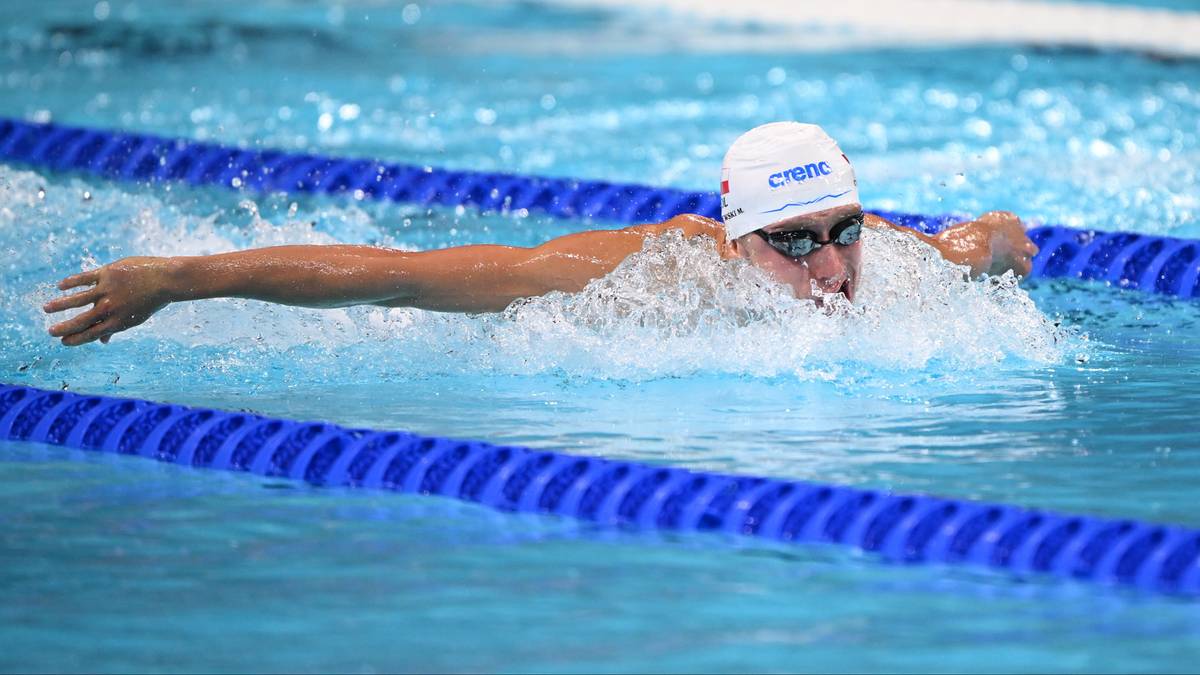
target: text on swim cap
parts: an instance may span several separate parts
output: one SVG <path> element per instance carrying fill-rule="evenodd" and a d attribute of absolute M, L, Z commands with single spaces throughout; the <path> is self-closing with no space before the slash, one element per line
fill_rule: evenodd
<path fill-rule="evenodd" d="M 769 186 L 773 189 L 779 188 L 792 182 L 798 182 L 821 175 L 830 175 L 832 171 L 830 165 L 825 161 L 797 166 L 787 170 L 771 174 L 768 179 Z"/>

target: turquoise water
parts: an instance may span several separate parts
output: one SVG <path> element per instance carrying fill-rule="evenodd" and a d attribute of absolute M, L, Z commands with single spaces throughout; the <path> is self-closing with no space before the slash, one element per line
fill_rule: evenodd
<path fill-rule="evenodd" d="M 831 318 L 788 304 L 681 243 L 663 242 L 594 293 L 533 303 L 503 318 L 462 318 L 399 310 L 308 311 L 229 301 L 174 307 L 107 346 L 67 350 L 44 337 L 38 306 L 54 280 L 87 264 L 133 254 L 190 254 L 286 242 L 367 242 L 419 248 L 485 241 L 529 245 L 585 226 L 541 217 L 129 186 L 0 166 L 0 371 L 4 381 L 512 443 L 701 468 L 922 492 L 1200 527 L 1193 505 L 1200 464 L 1196 417 L 1200 355 L 1197 304 L 1068 282 L 1029 284 L 1023 292 L 952 282 L 936 264 L 906 268 L 902 243 L 868 240 L 873 310 Z M 330 491 L 9 442 L 1 445 L 0 670 L 638 670 L 1189 671 L 1200 654 L 1195 603 L 1060 582 L 1015 579 L 974 570 L 900 568 L 825 547 L 787 548 L 708 537 L 619 534 L 543 517 L 516 517 L 436 499 Z M 1033 220 L 1196 237 L 1200 64 L 1123 54 L 1017 48 L 892 50 L 808 54 L 668 53 L 650 42 L 655 30 L 688 30 L 683 20 L 538 5 L 421 4 L 419 15 L 373 5 L 191 3 L 185 10 L 111 2 L 101 22 L 94 2 L 0 9 L 0 115 L 474 168 L 712 188 L 724 146 L 746 127 L 783 116 L 822 122 L 855 160 L 867 205 L 933 213 L 1009 208 Z M 760 319 L 690 330 L 706 296 L 654 288 L 681 255 L 700 287 L 728 281 Z M 644 308 L 639 322 L 597 300 L 607 293 Z"/>

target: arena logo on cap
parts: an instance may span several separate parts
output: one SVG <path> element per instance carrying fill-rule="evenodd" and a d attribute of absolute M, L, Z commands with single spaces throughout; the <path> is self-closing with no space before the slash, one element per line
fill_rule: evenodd
<path fill-rule="evenodd" d="M 771 174 L 768 178 L 768 184 L 773 190 L 794 182 L 800 182 L 821 175 L 829 175 L 833 172 L 827 161 L 797 166 L 787 170 Z"/>

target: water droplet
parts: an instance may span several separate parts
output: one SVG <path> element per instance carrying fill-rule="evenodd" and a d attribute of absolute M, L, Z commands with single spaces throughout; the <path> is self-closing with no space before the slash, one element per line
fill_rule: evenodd
<path fill-rule="evenodd" d="M 477 122 L 483 125 L 488 126 L 494 124 L 497 118 L 497 114 L 495 110 L 488 108 L 480 108 L 475 111 L 474 116 Z"/>

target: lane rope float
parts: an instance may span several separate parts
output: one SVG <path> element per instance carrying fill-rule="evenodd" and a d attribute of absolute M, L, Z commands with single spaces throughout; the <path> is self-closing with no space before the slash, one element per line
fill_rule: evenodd
<path fill-rule="evenodd" d="M 921 495 L 909 495 L 807 482 L 705 472 L 393 431 L 377 431 L 144 401 L 0 384 L 0 440 L 39 442 L 86 450 L 138 456 L 189 467 L 229 470 L 292 479 L 322 486 L 369 488 L 456 498 L 507 511 L 538 512 L 582 519 L 610 526 L 689 531 L 717 531 L 784 542 L 836 544 L 856 548 L 896 562 L 986 566 L 1018 575 L 1048 575 L 1194 597 L 1200 594 L 1200 530 L 1128 520 L 1116 520 Z"/>

